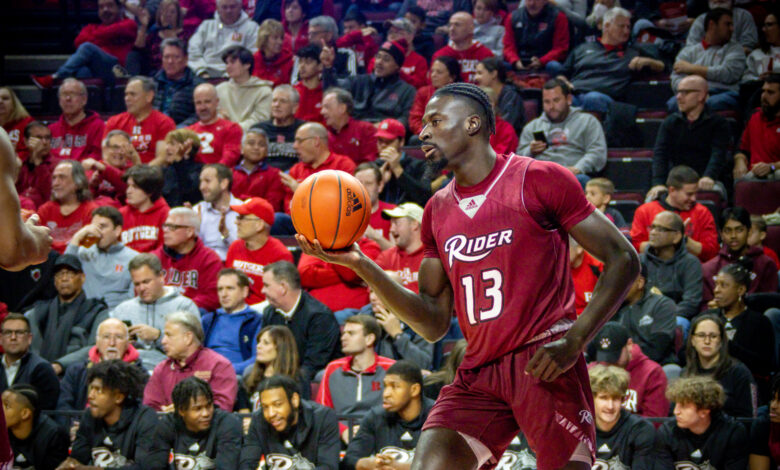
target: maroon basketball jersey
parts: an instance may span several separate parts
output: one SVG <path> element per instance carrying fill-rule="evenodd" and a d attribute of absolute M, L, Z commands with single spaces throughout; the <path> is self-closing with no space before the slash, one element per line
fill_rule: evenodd
<path fill-rule="evenodd" d="M 469 344 L 461 367 L 473 368 L 495 359 L 528 343 L 567 328 L 576 318 L 574 306 L 574 290 L 569 265 L 567 231 L 596 210 L 586 199 L 581 186 L 570 171 L 559 165 L 510 154 L 499 155 L 491 173 L 479 184 L 469 187 L 460 187 L 454 182 L 436 193 L 426 205 L 422 225 L 422 236 L 426 257 L 440 259 L 453 287 L 455 308 L 461 328 Z"/>

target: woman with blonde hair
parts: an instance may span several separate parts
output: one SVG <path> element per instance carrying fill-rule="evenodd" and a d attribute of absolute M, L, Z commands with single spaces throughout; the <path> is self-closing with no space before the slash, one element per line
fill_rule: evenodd
<path fill-rule="evenodd" d="M 0 123 L 7 133 L 17 154 L 26 150 L 23 139 L 24 129 L 33 119 L 18 98 L 15 93 L 10 87 L 2 86 L 0 89 Z"/>
<path fill-rule="evenodd" d="M 293 66 L 293 56 L 291 43 L 289 35 L 285 34 L 284 28 L 279 21 L 272 19 L 267 19 L 258 27 L 257 42 L 258 51 L 254 54 L 255 62 L 253 75 L 272 82 L 274 86 L 281 84 L 290 83 L 291 74 Z"/>

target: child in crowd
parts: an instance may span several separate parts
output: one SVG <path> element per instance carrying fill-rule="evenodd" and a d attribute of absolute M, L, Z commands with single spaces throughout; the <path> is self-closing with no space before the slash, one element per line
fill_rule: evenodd
<path fill-rule="evenodd" d="M 630 224 L 626 223 L 621 213 L 616 209 L 608 206 L 615 191 L 614 185 L 608 178 L 598 177 L 588 181 L 585 188 L 587 200 L 593 204 L 598 209 L 623 232 L 630 229 Z"/>

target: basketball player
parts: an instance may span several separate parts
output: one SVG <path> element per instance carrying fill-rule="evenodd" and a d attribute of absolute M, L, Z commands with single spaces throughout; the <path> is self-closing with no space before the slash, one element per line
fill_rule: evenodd
<path fill-rule="evenodd" d="M 565 167 L 514 155 L 496 155 L 488 143 L 496 124 L 488 96 L 474 85 L 459 83 L 439 88 L 426 106 L 420 138 L 427 160 L 446 161 L 446 168 L 453 171 L 455 181 L 434 195 L 424 209 L 422 236 L 425 254 L 419 270 L 419 294 L 403 289 L 355 247 L 345 252 L 325 252 L 317 240 L 310 244 L 301 234 L 296 237 L 305 252 L 349 267 L 361 276 L 399 318 L 428 340 L 437 341 L 448 331 L 453 305 L 469 346 L 453 384 L 444 388 L 428 417 L 415 454 L 412 470 L 435 470 L 493 468 L 517 432 L 522 430 L 537 455 L 538 469 L 589 469 L 593 461 L 595 436 L 592 395 L 582 350 L 615 312 L 640 269 L 637 254 L 623 234 L 586 200 L 580 184 Z M 568 254 L 568 233 L 589 252 L 604 262 L 604 270 L 583 313 L 576 318 Z"/>

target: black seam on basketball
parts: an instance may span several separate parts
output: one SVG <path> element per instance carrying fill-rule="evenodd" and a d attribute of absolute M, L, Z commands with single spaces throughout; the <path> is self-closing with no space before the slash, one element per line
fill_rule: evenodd
<path fill-rule="evenodd" d="M 367 211 L 363 210 L 364 214 L 362 218 L 361 217 L 361 222 L 353 233 L 350 238 L 350 240 L 353 240 L 355 236 L 362 226 L 363 224 L 363 220 L 364 218 L 365 220 Z M 364 186 L 363 188 L 362 183 L 360 187 L 361 189 L 361 193 L 365 199 L 366 196 Z"/>
<path fill-rule="evenodd" d="M 338 187 L 339 191 L 338 193 L 339 195 L 338 215 L 336 228 L 330 248 L 333 249 L 339 233 L 340 223 L 341 218 L 342 214 L 342 191 L 341 178 L 339 174 L 337 174 Z"/>
<path fill-rule="evenodd" d="M 312 196 L 314 187 L 318 178 L 316 175 L 310 186 L 309 195 L 309 205 L 308 210 L 309 212 L 312 229 L 314 235 L 314 239 L 317 239 L 317 235 L 316 228 L 313 218 L 312 209 L 311 211 L 312 205 Z"/>

